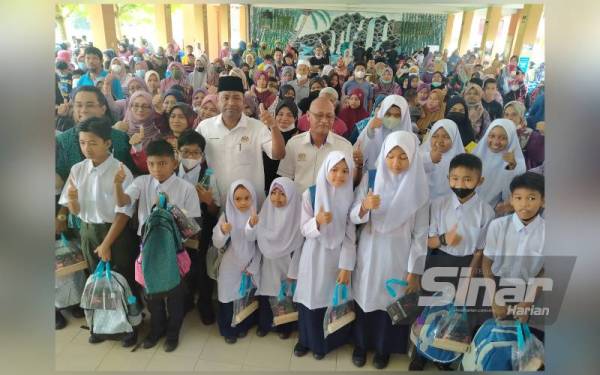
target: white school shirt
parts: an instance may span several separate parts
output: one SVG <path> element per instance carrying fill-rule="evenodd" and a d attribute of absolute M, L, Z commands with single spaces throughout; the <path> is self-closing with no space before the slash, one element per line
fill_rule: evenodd
<path fill-rule="evenodd" d="M 340 247 L 332 249 L 326 249 L 319 240 L 320 233 L 316 221 L 309 192 L 305 191 L 302 197 L 301 230 L 306 239 L 301 251 L 295 251 L 292 260 L 290 277 L 297 276 L 297 284 L 293 300 L 302 304 L 312 310 L 326 307 L 331 305 L 333 294 L 340 269 L 354 271 L 356 259 L 356 247 L 355 226 L 348 218 L 345 235 Z M 351 285 L 349 286 L 348 299 L 352 299 Z M 297 270 L 297 275 L 292 274 Z"/>
<path fill-rule="evenodd" d="M 161 183 L 150 175 L 145 175 L 139 176 L 133 180 L 132 184 L 128 186 L 125 192 L 130 198 L 132 203 L 139 200 L 138 209 L 138 213 L 139 225 L 137 234 L 141 236 L 142 227 L 145 221 L 150 214 L 153 206 L 158 200 L 158 193 L 162 192 L 166 194 L 168 198 L 168 202 L 175 205 L 184 211 L 189 218 L 197 218 L 201 216 L 199 200 L 194 186 L 188 182 L 172 174 L 167 180 Z"/>
<path fill-rule="evenodd" d="M 241 298 L 239 291 L 242 274 L 245 270 L 252 274 L 252 281 L 255 287 L 260 287 L 260 266 L 262 257 L 256 246 L 256 227 L 251 227 L 248 220 L 244 229 L 244 239 L 252 243 L 248 246 L 243 246 L 237 247 L 230 241 L 225 251 L 219 268 L 217 284 L 218 290 L 218 300 L 222 303 L 228 303 Z M 222 232 L 220 228 L 225 221 L 225 217 L 222 213 L 217 224 L 213 229 L 213 234 L 212 238 L 214 246 L 218 248 L 223 248 L 231 236 Z"/>
<path fill-rule="evenodd" d="M 104 162 L 95 167 L 90 159 L 86 159 L 72 166 L 68 179 L 65 182 L 59 201 L 59 205 L 68 206 L 68 198 L 67 198 L 70 178 L 74 181 L 75 186 L 78 190 L 78 199 L 80 207 L 80 211 L 77 216 L 84 222 L 93 224 L 110 223 L 114 221 L 116 213 L 123 213 L 130 217 L 133 215 L 134 210 L 133 205 L 118 208 L 115 194 L 114 178 L 120 168 L 121 162 L 110 155 Z M 123 186 L 125 188 L 131 184 L 133 180 L 132 174 L 126 166 L 124 166 L 126 176 Z"/>
<path fill-rule="evenodd" d="M 330 131 L 327 136 L 325 143 L 319 148 L 312 143 L 310 132 L 306 131 L 291 138 L 286 145 L 286 152 L 285 156 L 280 162 L 277 174 L 283 177 L 287 177 L 291 179 L 296 183 L 299 192 L 303 192 L 310 186 L 315 184 L 317 174 L 320 168 L 327 156 L 331 151 L 340 151 L 351 160 L 353 152 L 352 144 L 344 138 Z"/>
<path fill-rule="evenodd" d="M 459 244 L 455 246 L 450 246 L 440 245 L 439 249 L 450 255 L 462 257 L 471 255 L 478 249 L 484 249 L 488 225 L 495 218 L 495 213 L 491 206 L 480 198 L 477 193 L 462 205 L 456 195 L 453 192 L 435 199 L 431 202 L 430 213 L 429 238 L 447 233 L 454 225 L 458 223 L 458 227 L 457 232 L 462 238 Z"/>
<path fill-rule="evenodd" d="M 495 219 L 489 224 L 484 255 L 494 261 L 491 268 L 494 275 L 505 278 L 519 278 L 526 281 L 539 273 L 543 265 L 543 252 L 545 237 L 545 220 L 539 215 L 530 223 L 526 227 L 514 212 L 513 214 Z"/>
<path fill-rule="evenodd" d="M 226 202 L 230 184 L 239 179 L 246 179 L 252 183 L 260 205 L 265 198 L 264 187 L 264 172 L 262 155 L 263 151 L 272 159 L 272 138 L 271 133 L 267 126 L 258 120 L 242 115 L 238 123 L 231 131 L 223 124 L 222 114 L 202 121 L 196 129 L 206 140 L 205 152 L 208 166 L 214 170 L 220 194 L 220 202 Z"/>
<path fill-rule="evenodd" d="M 384 283 L 391 278 L 406 280 L 407 273 L 423 274 L 427 252 L 428 208 L 428 202 L 420 208 L 403 225 L 388 233 L 384 234 L 372 232 L 370 228 L 370 211 L 361 219 L 359 215 L 360 207 L 368 191 L 368 179 L 363 177 L 355 192 L 355 199 L 349 216 L 353 224 L 365 224 L 360 232 L 358 245 L 356 267 L 352 275 L 352 291 L 355 300 L 365 312 L 383 310 L 397 299 L 389 295 Z M 405 287 L 394 286 L 398 296 L 403 295 Z"/>
<path fill-rule="evenodd" d="M 198 165 L 190 170 L 186 172 L 182 164 L 180 164 L 177 174 L 177 176 L 190 183 L 195 186 L 196 186 L 199 181 L 199 178 L 201 169 L 201 165 Z M 221 207 L 220 199 L 220 195 L 216 181 L 216 177 L 214 175 L 210 176 L 209 185 L 212 194 L 214 205 Z"/>

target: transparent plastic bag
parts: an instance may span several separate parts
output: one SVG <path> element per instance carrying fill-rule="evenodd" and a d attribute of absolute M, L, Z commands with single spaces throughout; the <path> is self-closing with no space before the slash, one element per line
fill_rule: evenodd
<path fill-rule="evenodd" d="M 231 327 L 235 327 L 247 318 L 259 308 L 259 303 L 257 297 L 255 296 L 256 288 L 254 287 L 250 276 L 244 272 L 241 279 L 239 293 L 241 297 L 240 299 L 233 301 L 233 313 Z"/>
<path fill-rule="evenodd" d="M 290 282 L 288 294 L 288 284 L 285 279 L 281 281 L 279 295 L 276 297 L 270 297 L 269 300 L 273 316 L 273 326 L 276 326 L 296 321 L 298 320 L 298 312 L 295 304 L 293 301 L 293 295 L 295 291 L 296 281 Z"/>
<path fill-rule="evenodd" d="M 411 323 L 419 314 L 422 309 L 418 305 L 418 301 L 421 294 L 417 292 L 406 294 L 404 294 L 387 307 L 386 310 L 391 319 L 393 325 L 406 324 Z M 391 286 L 395 284 L 404 287 L 408 286 L 407 281 L 396 279 L 390 279 L 386 281 L 386 288 L 388 293 L 392 298 L 396 298 L 397 294 Z"/>
<path fill-rule="evenodd" d="M 347 286 L 344 284 L 336 284 L 332 300 L 332 306 L 329 306 L 326 311 L 323 322 L 323 326 L 324 338 L 354 321 L 356 317 L 354 310 L 353 301 L 348 301 L 347 292 Z M 341 301 L 338 299 L 341 293 Z"/>
<path fill-rule="evenodd" d="M 462 312 L 456 312 L 456 307 L 452 305 L 447 316 L 440 321 L 434 335 L 432 346 L 441 349 L 459 353 L 464 353 L 468 351 L 471 340 L 471 336 L 466 308 L 463 305 Z"/>
<path fill-rule="evenodd" d="M 118 288 L 113 288 L 113 281 L 110 268 L 110 264 L 107 262 L 100 261 L 94 273 L 87 280 L 82 296 L 80 306 L 85 309 L 96 310 L 116 310 L 120 302 L 121 296 Z"/>
<path fill-rule="evenodd" d="M 183 238 L 188 239 L 200 232 L 201 228 L 195 219 L 187 217 L 184 211 L 175 205 L 169 204 L 167 207 L 168 211 L 172 214 L 177 226 L 179 229 Z"/>
<path fill-rule="evenodd" d="M 512 365 L 514 371 L 537 371 L 541 369 L 544 363 L 544 345 L 540 340 L 531 333 L 527 323 L 522 323 L 518 320 L 516 321 L 517 335 L 517 349 L 512 352 Z"/>
<path fill-rule="evenodd" d="M 77 243 L 73 241 L 69 241 L 63 233 L 61 233 L 61 238 L 55 241 L 55 272 L 56 276 L 66 276 L 81 270 L 86 269 L 88 265 L 84 257 L 82 252 Z"/>

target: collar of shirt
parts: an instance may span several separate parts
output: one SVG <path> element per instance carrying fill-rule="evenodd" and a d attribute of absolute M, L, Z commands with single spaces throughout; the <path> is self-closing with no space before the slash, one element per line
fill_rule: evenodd
<path fill-rule="evenodd" d="M 109 154 L 109 157 L 103 162 L 99 165 L 98 166 L 94 166 L 92 160 L 90 159 L 86 159 L 85 164 L 86 162 L 85 169 L 88 174 L 89 174 L 95 171 L 96 172 L 100 175 L 101 175 L 107 171 L 110 167 L 114 158 L 112 154 Z"/>
<path fill-rule="evenodd" d="M 222 114 L 219 114 L 217 119 L 216 120 L 217 124 L 218 124 L 229 131 L 234 131 L 235 129 L 242 128 L 247 128 L 248 126 L 248 118 L 243 112 L 240 119 L 236 125 L 236 126 L 231 129 L 228 129 L 225 125 L 222 118 Z"/>
<path fill-rule="evenodd" d="M 539 224 L 542 220 L 539 214 L 536 216 L 534 220 L 527 225 L 523 224 L 523 223 L 516 213 L 512 213 L 512 218 L 513 224 L 518 232 L 525 230 L 527 231 L 535 229 Z"/>
<path fill-rule="evenodd" d="M 168 179 L 161 183 L 156 179 L 152 178 L 151 182 L 152 186 L 156 189 L 157 192 L 166 192 L 176 179 L 177 177 L 175 173 L 173 173 Z"/>
<path fill-rule="evenodd" d="M 199 175 L 200 174 L 200 170 L 202 167 L 202 163 L 199 163 L 198 165 L 191 169 L 187 171 L 185 171 L 185 168 L 184 168 L 182 163 L 180 163 L 178 172 L 177 176 L 182 177 L 189 174 L 195 174 Z"/>
<path fill-rule="evenodd" d="M 466 209 L 473 205 L 476 200 L 476 196 L 477 198 L 478 196 L 476 192 L 470 199 L 463 203 L 461 203 L 456 195 L 457 194 L 452 193 L 451 202 L 453 209 L 457 209 L 462 206 Z"/>
<path fill-rule="evenodd" d="M 314 144 L 310 131 L 306 131 L 305 134 L 306 134 L 305 137 L 304 143 L 314 145 Z M 328 144 L 332 146 L 333 142 L 330 136 L 328 135 L 325 140 L 324 144 Z"/>

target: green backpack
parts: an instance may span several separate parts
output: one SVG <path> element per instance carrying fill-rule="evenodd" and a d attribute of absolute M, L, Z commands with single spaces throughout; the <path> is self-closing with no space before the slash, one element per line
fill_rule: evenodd
<path fill-rule="evenodd" d="M 151 295 L 168 292 L 180 284 L 181 278 L 177 261 L 177 252 L 182 249 L 182 237 L 175 221 L 171 213 L 167 210 L 166 201 L 166 197 L 162 192 L 159 196 L 159 202 L 145 222 L 142 239 L 142 270 L 145 282 L 145 287 L 147 294 Z"/>

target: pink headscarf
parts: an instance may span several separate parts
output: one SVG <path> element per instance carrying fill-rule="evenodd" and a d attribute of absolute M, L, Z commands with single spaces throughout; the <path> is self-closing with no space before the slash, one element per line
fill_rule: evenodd
<path fill-rule="evenodd" d="M 185 86 L 187 85 L 187 74 L 184 67 L 181 63 L 176 62 L 172 62 L 167 66 L 167 71 L 172 72 L 172 67 L 177 67 L 182 73 L 181 79 L 177 80 L 172 77 L 166 78 L 161 81 L 160 86 L 160 90 L 164 93 L 174 85 L 178 85 Z"/>
<path fill-rule="evenodd" d="M 72 55 L 70 51 L 66 50 L 61 50 L 57 52 L 57 54 L 56 61 L 61 60 L 67 63 L 70 63 Z"/>
<path fill-rule="evenodd" d="M 144 131 L 144 138 L 141 145 L 145 148 L 147 144 L 151 141 L 159 138 L 160 133 L 154 122 L 154 112 L 152 109 L 152 95 L 146 91 L 138 90 L 129 99 L 124 119 L 128 124 L 128 135 L 132 135 L 139 132 L 139 129 L 143 127 Z M 138 97 L 142 97 L 147 105 L 151 107 L 149 111 L 146 118 L 140 121 L 136 119 L 133 115 L 132 105 Z"/>

